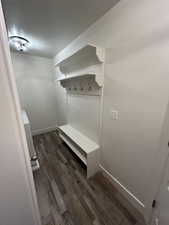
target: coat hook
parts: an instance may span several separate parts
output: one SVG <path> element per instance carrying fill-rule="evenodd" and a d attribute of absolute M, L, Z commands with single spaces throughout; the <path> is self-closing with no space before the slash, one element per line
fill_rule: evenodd
<path fill-rule="evenodd" d="M 92 89 L 92 87 L 90 85 L 88 88 L 88 91 L 91 91 Z"/>

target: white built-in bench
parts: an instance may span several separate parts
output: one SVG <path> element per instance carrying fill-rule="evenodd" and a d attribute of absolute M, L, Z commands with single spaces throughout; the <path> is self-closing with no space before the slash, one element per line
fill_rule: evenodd
<path fill-rule="evenodd" d="M 76 129 L 71 126 L 68 123 L 67 125 L 61 126 L 59 128 L 59 134 L 62 139 L 72 150 L 81 160 L 87 167 L 87 176 L 88 178 L 93 175 L 98 171 L 99 163 L 99 145 L 92 140 L 87 137 Z"/>

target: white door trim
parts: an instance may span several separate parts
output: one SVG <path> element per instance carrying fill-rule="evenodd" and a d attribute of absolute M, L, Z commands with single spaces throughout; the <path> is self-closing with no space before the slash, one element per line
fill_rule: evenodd
<path fill-rule="evenodd" d="M 16 85 L 11 59 L 8 41 L 7 33 L 4 18 L 1 2 L 0 3 L 0 49 L 2 56 L 0 59 L 0 64 L 4 71 L 4 73 L 7 77 L 6 81 L 7 80 L 6 84 L 9 88 L 10 86 L 9 95 L 10 101 L 12 104 L 14 115 L 12 115 L 13 117 L 16 121 L 16 128 L 18 132 L 18 143 L 21 145 L 22 149 L 22 153 L 20 150 L 19 154 L 22 161 L 23 165 L 24 172 L 27 183 L 27 190 L 30 197 L 30 199 L 35 225 L 41 225 L 41 223 L 38 205 L 37 201 L 35 188 L 34 183 L 33 176 L 30 163 L 29 154 L 26 138 L 23 124 L 21 116 L 21 112 L 19 100 Z"/>

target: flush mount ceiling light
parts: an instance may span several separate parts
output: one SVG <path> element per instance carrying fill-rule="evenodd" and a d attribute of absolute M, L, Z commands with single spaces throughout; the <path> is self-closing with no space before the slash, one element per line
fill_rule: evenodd
<path fill-rule="evenodd" d="M 11 46 L 18 51 L 22 51 L 20 52 L 26 51 L 30 43 L 28 40 L 22 37 L 18 36 L 11 36 L 10 38 L 9 36 L 9 41 Z"/>

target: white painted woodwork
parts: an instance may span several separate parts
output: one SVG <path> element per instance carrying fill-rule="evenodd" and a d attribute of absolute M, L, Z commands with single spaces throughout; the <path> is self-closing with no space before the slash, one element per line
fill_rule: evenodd
<path fill-rule="evenodd" d="M 56 80 L 61 82 L 63 81 L 66 81 L 74 79 L 79 78 L 86 76 L 94 76 L 97 74 L 84 74 L 86 73 L 82 74 L 72 75 L 71 76 L 60 78 Z M 63 83 L 61 83 L 63 87 L 67 87 L 63 85 L 65 84 Z"/>
<path fill-rule="evenodd" d="M 80 132 L 69 125 L 62 125 L 64 126 L 60 126 L 59 129 L 63 132 L 75 142 L 78 146 L 82 148 L 85 153 L 87 154 L 99 148 L 98 144 L 97 144 L 81 133 Z"/>
<path fill-rule="evenodd" d="M 87 176 L 88 178 L 95 174 L 98 171 L 99 167 L 99 159 L 98 157 L 99 147 L 100 149 L 99 145 L 74 128 L 68 124 L 59 127 L 60 136 L 63 140 L 72 150 L 82 161 L 87 167 Z"/>
<path fill-rule="evenodd" d="M 22 117 L 24 125 L 26 135 L 28 147 L 30 155 L 30 159 L 34 156 L 36 155 L 33 143 L 31 131 L 30 122 L 27 114 L 25 110 L 22 110 Z"/>
<path fill-rule="evenodd" d="M 158 194 L 156 198 L 155 197 L 156 202 L 156 206 L 153 212 L 153 216 L 152 218 L 151 225 L 168 225 L 169 223 L 169 212 L 168 214 L 169 206 L 169 159 L 167 159 L 167 160 L 163 175 L 162 177 L 163 177 Z"/>
<path fill-rule="evenodd" d="M 36 154 L 33 142 L 31 130 L 30 122 L 27 114 L 25 110 L 22 110 L 22 117 L 24 125 L 26 137 L 29 151 L 30 160 L 33 159 L 34 156 L 35 158 Z M 35 171 L 39 169 L 40 167 L 40 165 L 38 159 L 35 161 L 31 161 L 32 172 L 33 171 Z"/>
<path fill-rule="evenodd" d="M 75 145 L 70 139 L 70 137 L 68 140 L 68 137 L 65 137 L 67 136 L 61 133 L 59 135 L 61 138 L 72 150 L 80 159 L 85 165 L 87 165 L 87 161 L 86 156 L 84 153 L 83 154 L 81 150 L 80 152 L 80 148 L 76 146 Z"/>
<path fill-rule="evenodd" d="M 71 69 L 73 66 L 73 68 L 78 66 L 77 63 L 77 61 L 81 63 L 83 66 L 83 62 L 85 64 L 89 64 L 94 65 L 99 63 L 104 62 L 105 57 L 104 54 L 104 49 L 101 48 L 93 45 L 90 45 L 88 44 L 79 49 L 78 51 L 74 52 L 69 52 L 69 54 L 63 56 L 63 58 L 58 58 L 58 59 L 55 64 L 55 66 L 59 66 L 61 71 L 64 73 L 66 73 L 66 71 Z"/>
<path fill-rule="evenodd" d="M 113 185 L 113 186 L 117 188 L 119 192 L 121 192 L 126 199 L 130 202 L 132 202 L 133 206 L 137 208 L 138 210 L 139 208 L 139 211 L 143 213 L 143 208 L 145 207 L 142 202 L 133 195 L 130 191 L 130 190 L 125 187 L 120 181 L 111 174 L 101 165 L 99 165 L 100 170 L 102 171 L 104 175 L 108 178 Z M 134 202 L 133 200 L 134 198 Z"/>
<path fill-rule="evenodd" d="M 163 125 L 161 137 L 160 150 L 156 158 L 156 165 L 158 168 L 157 172 L 156 170 L 156 175 L 160 178 L 158 183 L 159 185 L 158 191 L 157 191 L 155 197 L 154 195 L 154 200 L 156 200 L 156 206 L 153 210 L 151 225 L 168 225 L 169 223 L 169 216 L 168 212 L 169 204 L 169 104 L 166 110 L 165 117 L 165 119 Z M 152 182 L 154 182 L 154 180 L 155 176 L 152 176 Z"/>
<path fill-rule="evenodd" d="M 57 81 L 61 83 L 62 87 L 66 88 L 67 98 L 67 117 L 68 121 L 74 114 L 72 110 L 72 106 L 70 104 L 71 99 L 77 100 L 78 96 L 82 101 L 86 98 L 89 102 L 88 103 L 92 102 L 94 99 L 94 109 L 98 103 L 98 108 L 91 113 L 88 109 L 89 103 L 84 111 L 85 104 L 81 106 L 83 111 L 82 115 L 79 111 L 79 116 L 83 116 L 87 110 L 90 114 L 91 117 L 93 113 L 95 118 L 89 120 L 91 130 L 93 121 L 96 122 L 96 127 L 99 136 L 101 117 L 100 115 L 102 107 L 102 101 L 104 81 L 104 71 L 105 49 L 96 46 L 90 45 L 86 45 L 76 51 L 64 56 L 57 61 L 55 65 L 57 67 L 58 77 Z M 99 160 L 99 145 L 92 141 L 92 136 L 89 131 L 85 137 L 85 131 L 84 133 L 82 127 L 78 130 L 77 124 L 72 126 L 73 119 L 70 124 L 60 127 L 61 132 L 60 136 L 83 162 L 87 167 L 87 177 L 91 176 L 98 170 Z M 92 98 L 98 96 L 98 99 Z M 81 119 L 81 125 L 84 118 Z M 89 122 L 85 121 L 83 122 L 86 124 Z M 97 136 L 96 140 L 98 141 L 99 137 Z M 89 95 L 87 99 L 85 95 Z M 92 110 L 93 106 L 89 109 Z M 80 104 L 78 107 L 81 107 Z"/>
<path fill-rule="evenodd" d="M 1 167 L 0 172 L 1 183 L 0 192 L 0 223 L 10 225 L 41 225 L 40 217 L 37 202 L 31 167 L 30 162 L 29 155 L 23 123 L 21 115 L 21 111 L 19 103 L 18 95 L 10 56 L 7 33 L 0 1 L 0 75 L 0 105 L 1 109 L 0 124 L 0 147 L 1 151 L 0 164 Z"/>
<path fill-rule="evenodd" d="M 58 60 L 55 65 L 57 68 L 57 72 L 60 74 L 58 79 L 57 79 L 66 90 L 71 94 L 94 95 L 101 95 L 101 88 L 103 85 L 103 79 L 104 75 L 103 68 L 103 63 L 105 59 L 105 50 L 102 48 L 95 46 L 90 45 L 86 45 L 77 51 L 70 54 L 59 59 Z"/>

